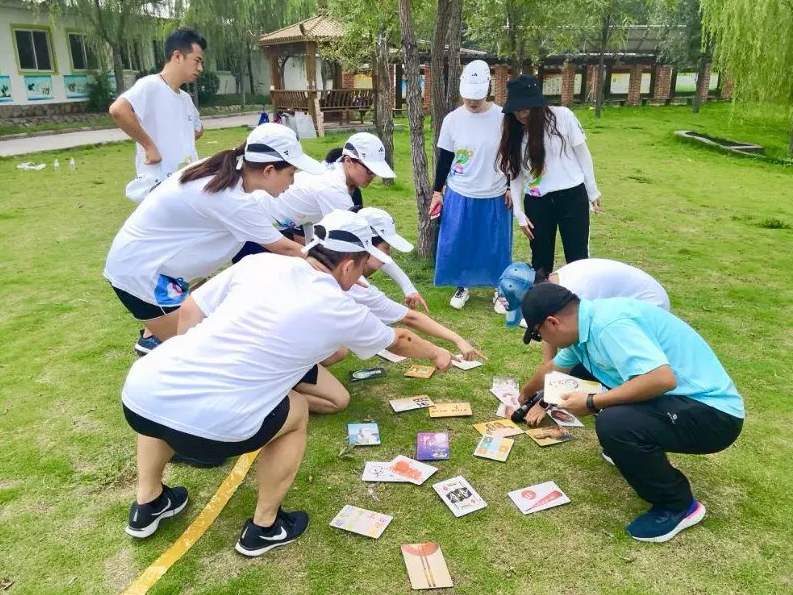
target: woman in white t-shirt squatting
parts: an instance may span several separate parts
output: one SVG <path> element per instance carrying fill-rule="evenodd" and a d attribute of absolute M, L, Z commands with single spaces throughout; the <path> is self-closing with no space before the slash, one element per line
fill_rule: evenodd
<path fill-rule="evenodd" d="M 503 117 L 501 107 L 487 101 L 490 85 L 490 70 L 486 62 L 478 60 L 466 65 L 460 78 L 460 93 L 464 104 L 444 117 L 437 145 L 440 150 L 437 163 L 433 195 L 430 205 L 431 217 L 442 206 L 435 265 L 434 284 L 438 286 L 455 286 L 456 290 L 450 302 L 451 307 L 461 309 L 469 299 L 468 288 L 476 286 L 495 287 L 500 273 L 512 260 L 512 240 L 511 201 L 507 191 L 507 179 L 495 166 Z M 500 304 L 494 299 L 497 309 Z"/>
<path fill-rule="evenodd" d="M 164 45 L 166 61 L 161 72 L 140 78 L 110 106 L 109 112 L 120 128 L 136 142 L 135 164 L 137 177 L 127 187 L 127 197 L 139 204 L 155 185 L 187 164 L 198 159 L 195 141 L 204 133 L 199 114 L 189 94 L 179 88 L 183 85 L 194 82 L 203 70 L 203 53 L 207 46 L 206 39 L 193 28 L 179 28 L 168 36 Z"/>
<path fill-rule="evenodd" d="M 472 360 L 483 355 L 457 333 L 437 322 L 424 313 L 410 309 L 405 305 L 392 300 L 367 280 L 382 267 L 382 261 L 371 255 L 366 264 L 363 275 L 367 281 L 364 287 L 363 280 L 349 289 L 347 294 L 359 304 L 364 306 L 386 325 L 403 324 L 412 329 L 454 344 L 463 359 Z M 345 358 L 348 350 L 343 349 L 319 364 L 301 380 L 296 389 L 307 398 L 310 412 L 321 413 L 335 413 L 347 408 L 350 398 L 349 392 L 339 380 L 324 368 Z M 392 248 L 404 253 L 410 252 L 414 246 L 397 233 L 393 218 L 384 210 L 372 207 L 365 207 L 357 212 L 365 218 L 373 232 L 372 244 L 388 256 Z"/>
<path fill-rule="evenodd" d="M 591 258 L 575 261 L 563 266 L 546 277 L 539 274 L 525 262 L 515 262 L 505 269 L 499 280 L 499 294 L 506 303 L 506 326 L 512 328 L 526 324 L 522 318 L 521 305 L 524 295 L 536 284 L 547 282 L 562 286 L 583 299 L 590 300 L 610 298 L 631 298 L 648 302 L 669 312 L 670 303 L 666 290 L 655 278 L 639 268 L 617 261 L 605 259 Z M 547 363 L 556 355 L 556 350 L 543 340 L 543 361 Z M 581 377 L 581 369 L 572 375 Z"/>
<path fill-rule="evenodd" d="M 540 84 L 531 76 L 522 75 L 507 84 L 508 98 L 503 110 L 505 115 L 500 148 L 498 152 L 498 168 L 511 178 L 510 185 L 516 217 L 521 230 L 530 239 L 532 267 L 547 276 L 553 269 L 557 226 L 561 236 L 566 262 L 587 258 L 589 254 L 589 222 L 590 204 L 593 211 L 599 212 L 601 195 L 596 185 L 593 166 L 583 130 L 575 115 L 566 107 L 548 106 Z"/>
<path fill-rule="evenodd" d="M 160 343 L 176 334 L 179 308 L 189 292 L 188 281 L 209 275 L 227 263 L 246 241 L 258 241 L 275 253 L 300 256 L 302 246 L 284 237 L 273 227 L 268 205 L 270 199 L 290 186 L 297 168 L 315 172 L 324 171 L 322 165 L 304 154 L 294 132 L 286 126 L 270 123 L 259 126 L 251 132 L 245 144 L 235 149 L 220 152 L 171 176 L 156 188 L 126 221 L 114 239 L 107 258 L 104 274 L 124 306 L 146 327 L 135 346 L 136 352 L 143 356 Z"/>
<path fill-rule="evenodd" d="M 391 259 L 371 245 L 372 231 L 363 216 L 347 211 L 333 211 L 316 225 L 316 239 L 304 260 L 275 254 L 253 255 L 213 277 L 184 301 L 179 334 L 133 364 L 121 393 L 125 417 L 137 436 L 138 483 L 135 501 L 130 508 L 126 533 L 140 539 L 155 533 L 161 519 L 178 515 L 188 502 L 187 488 L 162 485 L 164 467 L 175 452 L 200 460 L 236 456 L 261 448 L 257 463 L 258 498 L 253 517 L 246 521 L 235 549 L 246 556 L 256 556 L 297 539 L 308 527 L 308 515 L 303 511 L 286 512 L 280 507 L 301 463 L 305 449 L 308 414 L 306 399 L 293 388 L 312 366 L 345 346 L 365 360 L 386 348 L 399 355 L 429 360 L 442 372 L 450 367 L 452 355 L 404 329 L 391 329 L 346 294 L 363 273 L 369 255 L 386 263 Z"/>
<path fill-rule="evenodd" d="M 351 135 L 346 141 L 336 162 L 319 175 L 304 173 L 297 174 L 293 184 L 285 191 L 270 201 L 270 213 L 278 229 L 288 238 L 300 242 L 311 242 L 311 225 L 335 209 L 350 209 L 363 204 L 353 199 L 357 190 L 368 187 L 377 175 L 383 178 L 395 178 L 396 174 L 386 161 L 384 146 L 378 137 L 370 133 L 362 132 Z M 421 295 L 398 265 L 392 262 L 383 267 L 383 271 L 399 285 L 406 297 L 405 301 L 410 307 L 427 306 Z M 263 248 L 257 243 L 247 242 L 231 261 L 237 262 L 247 255 L 262 252 Z"/>

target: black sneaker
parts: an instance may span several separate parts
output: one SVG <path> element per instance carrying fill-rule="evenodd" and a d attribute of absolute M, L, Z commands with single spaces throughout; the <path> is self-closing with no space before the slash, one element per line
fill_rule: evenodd
<path fill-rule="evenodd" d="M 270 529 L 265 529 L 255 524 L 252 519 L 248 519 L 245 524 L 241 535 L 235 547 L 238 552 L 249 557 L 257 557 L 276 547 L 285 545 L 295 540 L 306 531 L 309 523 L 308 513 L 301 511 L 296 511 L 288 513 L 279 508 L 275 522 Z"/>
<path fill-rule="evenodd" d="M 223 457 L 210 457 L 199 459 L 185 456 L 175 452 L 171 460 L 172 463 L 183 463 L 196 468 L 212 468 L 224 465 L 227 459 Z"/>
<path fill-rule="evenodd" d="M 186 488 L 181 486 L 171 488 L 163 484 L 163 490 L 160 496 L 153 501 L 142 505 L 134 502 L 130 508 L 128 524 L 125 530 L 127 534 L 137 538 L 144 538 L 153 534 L 157 529 L 161 519 L 176 516 L 185 508 L 188 500 L 188 493 Z"/>

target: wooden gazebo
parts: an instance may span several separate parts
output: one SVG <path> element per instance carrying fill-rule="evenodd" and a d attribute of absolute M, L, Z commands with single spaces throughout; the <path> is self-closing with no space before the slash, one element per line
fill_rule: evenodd
<path fill-rule="evenodd" d="M 259 46 L 269 61 L 272 82 L 271 97 L 274 111 L 285 110 L 303 111 L 311 114 L 318 136 L 324 136 L 324 127 L 325 115 L 338 118 L 343 122 L 356 112 L 360 113 L 362 119 L 365 112 L 372 108 L 374 101 L 374 89 L 342 89 L 342 73 L 340 63 L 333 64 L 333 89 L 318 89 L 317 82 L 316 61 L 318 46 L 324 43 L 331 43 L 344 36 L 343 25 L 325 16 L 316 16 L 264 35 L 259 40 Z M 308 89 L 284 89 L 279 64 L 279 56 L 292 56 L 305 55 L 306 78 L 308 82 Z"/>

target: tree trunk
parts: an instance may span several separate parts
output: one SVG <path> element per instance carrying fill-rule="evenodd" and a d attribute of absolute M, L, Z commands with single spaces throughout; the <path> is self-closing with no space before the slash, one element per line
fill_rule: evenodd
<path fill-rule="evenodd" d="M 433 132 L 432 157 L 433 168 L 437 160 L 438 153 L 437 142 L 439 137 L 442 121 L 446 114 L 446 94 L 444 86 L 444 82 L 448 83 L 448 80 L 444 81 L 443 73 L 446 54 L 446 48 L 452 4 L 453 0 L 437 0 L 437 6 L 432 43 L 430 50 L 431 57 L 430 64 L 432 76 L 430 93 L 431 99 L 430 111 Z"/>
<path fill-rule="evenodd" d="M 698 60 L 697 77 L 696 91 L 692 101 L 692 111 L 694 114 L 698 114 L 701 108 L 702 98 L 707 92 L 705 85 L 705 74 L 710 57 L 707 52 L 701 52 Z"/>
<path fill-rule="evenodd" d="M 256 93 L 253 73 L 252 62 L 252 54 L 251 49 L 249 46 L 247 49 L 247 61 L 246 61 L 250 86 L 250 91 L 251 95 L 257 94 Z"/>
<path fill-rule="evenodd" d="M 379 137 L 384 144 L 388 164 L 393 167 L 394 142 L 393 137 L 394 127 L 391 94 L 391 82 L 389 68 L 389 45 L 387 36 L 383 28 L 377 37 L 374 70 L 376 82 L 376 96 L 375 111 L 376 119 L 375 123 Z M 382 179 L 383 185 L 388 186 L 393 185 L 393 179 Z"/>
<path fill-rule="evenodd" d="M 247 59 L 246 61 L 247 45 L 246 43 L 241 49 L 240 57 L 239 61 L 240 67 L 240 96 L 241 106 L 245 107 L 246 103 L 246 88 L 245 84 Z"/>
<path fill-rule="evenodd" d="M 420 84 L 420 62 L 414 34 L 410 0 L 399 0 L 403 56 L 405 67 L 407 106 L 414 183 L 418 215 L 417 251 L 421 257 L 433 257 L 434 231 L 428 213 L 431 196 L 428 175 L 423 122 L 422 95 Z"/>
<path fill-rule="evenodd" d="M 600 118 L 604 98 L 605 78 L 605 54 L 609 36 L 610 24 L 610 14 L 606 13 L 603 17 L 602 21 L 598 65 L 597 71 L 596 94 L 595 117 Z"/>
<path fill-rule="evenodd" d="M 449 50 L 447 60 L 448 67 L 447 71 L 446 90 L 446 114 L 452 111 L 457 107 L 459 94 L 459 81 L 462 69 L 460 61 L 460 52 L 462 32 L 462 16 L 463 0 L 452 0 L 451 5 L 451 12 L 449 24 L 448 43 Z"/>
<path fill-rule="evenodd" d="M 125 91 L 124 72 L 120 48 L 120 44 L 112 45 L 113 68 L 116 84 L 116 91 L 118 97 Z"/>

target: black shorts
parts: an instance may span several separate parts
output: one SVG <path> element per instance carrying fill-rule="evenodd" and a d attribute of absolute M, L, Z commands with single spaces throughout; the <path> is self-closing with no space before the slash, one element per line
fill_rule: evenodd
<path fill-rule="evenodd" d="M 316 385 L 318 381 L 318 364 L 312 367 L 297 384 L 304 383 L 309 384 Z"/>
<path fill-rule="evenodd" d="M 162 306 L 148 303 L 122 290 L 117 288 L 111 284 L 112 287 L 120 301 L 135 318 L 140 321 L 145 321 L 158 318 L 179 309 L 180 306 Z"/>
<path fill-rule="evenodd" d="M 288 396 L 283 399 L 263 421 L 259 430 L 252 436 L 245 440 L 237 442 L 225 442 L 204 438 L 178 431 L 147 419 L 135 413 L 122 404 L 126 420 L 132 429 L 139 434 L 163 440 L 180 455 L 191 458 L 202 460 L 233 457 L 257 450 L 269 442 L 282 428 L 288 416 L 290 408 L 290 402 Z"/>

